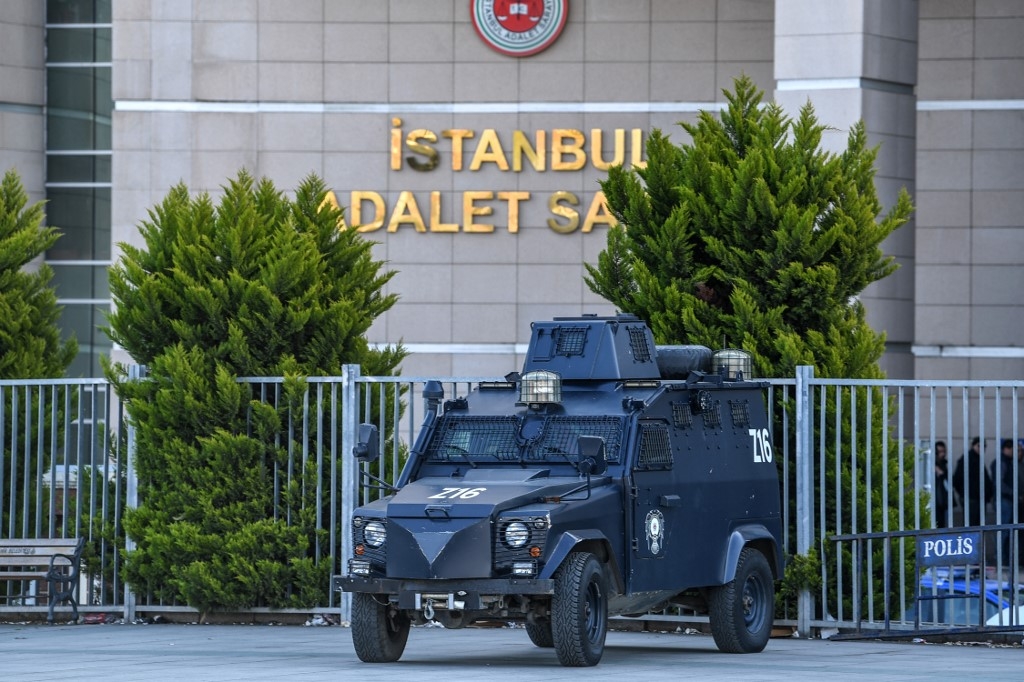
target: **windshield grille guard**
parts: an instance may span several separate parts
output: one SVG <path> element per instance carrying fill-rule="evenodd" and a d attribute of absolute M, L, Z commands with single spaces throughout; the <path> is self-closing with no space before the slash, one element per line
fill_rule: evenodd
<path fill-rule="evenodd" d="M 620 462 L 620 445 L 624 418 L 604 416 L 546 416 L 538 437 L 526 441 L 519 436 L 523 419 L 513 416 L 490 416 L 446 415 L 440 419 L 426 447 L 425 456 L 429 462 L 456 462 L 470 460 L 474 462 L 500 461 L 505 462 L 526 462 L 549 461 L 555 462 L 576 461 L 578 436 L 597 436 L 605 439 L 605 461 L 612 463 Z"/>

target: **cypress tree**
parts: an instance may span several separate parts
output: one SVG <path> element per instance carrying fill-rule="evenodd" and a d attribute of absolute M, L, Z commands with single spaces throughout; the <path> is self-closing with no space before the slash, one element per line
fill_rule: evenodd
<path fill-rule="evenodd" d="M 136 589 L 199 608 L 306 607 L 324 603 L 332 567 L 315 554 L 314 547 L 328 539 L 315 525 L 317 476 L 330 477 L 328 461 L 289 465 L 281 439 L 284 412 L 302 410 L 303 376 L 339 375 L 344 364 L 359 363 L 366 374 L 391 375 L 406 353 L 400 346 L 371 349 L 364 336 L 376 317 L 390 308 L 397 298 L 382 292 L 393 274 L 372 258 L 371 244 L 353 230 L 339 230 L 341 211 L 324 203 L 327 188 L 317 176 L 305 178 L 290 201 L 267 178 L 257 182 L 243 170 L 215 204 L 206 193 L 192 198 L 184 185 L 176 185 L 141 225 L 144 247 L 121 244 L 122 258 L 110 271 L 111 294 L 116 306 L 109 318 L 108 336 L 150 370 L 147 381 L 126 381 L 124 366 L 107 366 L 137 426 L 136 467 L 140 483 L 141 506 L 125 515 L 125 529 L 138 544 L 126 561 L 126 578 Z M 284 411 L 251 394 L 249 386 L 234 380 L 241 376 L 284 376 Z M 297 466 L 276 497 L 274 472 Z"/>
<path fill-rule="evenodd" d="M 73 337 L 61 343 L 58 325 L 61 311 L 55 291 L 50 285 L 53 271 L 45 262 L 33 268 L 32 263 L 60 238 L 59 230 L 44 226 L 43 202 L 28 205 L 28 196 L 16 171 L 12 169 L 5 172 L 0 188 L 0 379 L 37 379 L 62 377 L 77 353 L 77 343 Z M 0 427 L 7 430 L 0 447 L 0 474 L 5 502 L 0 509 L 0 534 L 31 536 L 33 524 L 44 528 L 48 523 L 49 508 L 44 503 L 42 517 L 33 519 L 30 510 L 36 508 L 36 485 L 25 485 L 26 470 L 30 472 L 41 464 L 34 459 L 43 455 L 12 452 L 12 444 L 41 443 L 48 454 L 53 446 L 50 429 L 40 429 L 38 422 L 32 418 L 41 409 L 49 415 L 52 405 L 48 393 L 35 388 L 19 392 L 17 402 L 12 388 L 0 391 L 0 409 L 5 418 Z M 57 433 L 58 445 L 65 435 Z M 0 589 L 5 592 L 9 586 L 4 584 Z M 44 466 L 50 464 L 47 453 Z"/>
<path fill-rule="evenodd" d="M 680 123 L 691 141 L 676 145 L 656 129 L 648 139 L 646 168 L 612 168 L 601 185 L 618 226 L 609 230 L 607 246 L 594 265 L 587 265 L 587 286 L 620 309 L 647 319 L 658 343 L 740 347 L 752 354 L 757 376 L 793 376 L 797 365 L 813 365 L 817 377 L 877 379 L 884 376 L 878 364 L 886 336 L 869 328 L 859 296 L 867 286 L 893 273 L 897 265 L 881 251 L 881 242 L 911 217 L 911 199 L 904 189 L 885 214 L 873 184 L 877 148 L 868 148 L 864 122 L 851 126 L 844 151 L 832 154 L 819 148 L 826 127 L 819 122 L 809 101 L 792 120 L 774 103 L 762 104 L 762 94 L 748 77 L 740 77 L 719 115 L 702 111 L 695 124 Z M 897 462 L 865 461 L 863 444 L 870 438 L 880 453 L 886 406 L 877 392 L 870 410 L 859 392 L 857 415 L 872 413 L 875 433 L 858 435 L 862 451 L 841 458 L 842 490 L 855 488 L 872 499 L 859 505 L 859 530 L 882 530 L 883 516 L 888 516 L 888 528 L 897 528 L 898 497 L 912 482 L 913 460 L 908 458 L 902 479 Z M 841 516 L 849 521 L 849 509 L 836 509 L 834 495 L 827 496 L 825 534 Z M 820 560 L 814 555 L 797 559 L 803 585 Z M 825 463 L 831 487 L 837 455 L 830 437 Z M 888 500 L 880 494 L 882 479 L 888 479 Z M 866 475 L 869 470 L 877 489 L 867 490 Z M 830 394 L 826 408 L 833 415 L 835 396 Z M 864 517 L 867 508 L 876 510 L 871 520 Z M 831 553 L 831 544 L 823 541 L 822 550 Z"/>
<path fill-rule="evenodd" d="M 868 148 L 863 122 L 854 125 L 841 155 L 819 149 L 824 126 L 817 121 L 809 102 L 793 122 L 774 102 L 761 106 L 762 95 L 747 77 L 738 78 L 720 118 L 702 111 L 696 124 L 681 124 L 693 142 L 676 146 L 658 130 L 653 132 L 647 144 L 648 165 L 643 169 L 612 168 L 601 186 L 620 227 L 612 229 L 596 266 L 587 265 L 589 288 L 620 308 L 647 318 L 659 343 L 697 343 L 719 348 L 724 341 L 753 353 L 755 367 L 760 376 L 789 376 L 799 364 L 815 364 L 818 377 L 879 378 L 878 361 L 884 351 L 884 334 L 871 331 L 857 296 L 870 284 L 887 276 L 897 269 L 892 257 L 883 255 L 880 245 L 891 232 L 908 220 L 912 210 L 909 194 L 902 190 L 893 208 L 878 221 L 882 208 L 873 186 L 876 149 Z"/>
<path fill-rule="evenodd" d="M 52 269 L 45 262 L 32 269 L 26 267 L 53 245 L 61 235 L 56 228 L 43 226 L 44 214 L 42 201 L 28 206 L 28 196 L 15 170 L 7 170 L 0 185 L 0 379 L 49 378 L 62 376 L 77 353 L 77 342 L 72 338 L 61 343 L 58 325 L 61 310 L 57 303 L 56 293 L 49 285 L 53 275 Z"/>

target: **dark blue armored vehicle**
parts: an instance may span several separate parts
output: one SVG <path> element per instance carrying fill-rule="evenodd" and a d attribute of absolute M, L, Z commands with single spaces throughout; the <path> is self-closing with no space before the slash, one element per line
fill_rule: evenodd
<path fill-rule="evenodd" d="M 764 399 L 765 384 L 750 380 L 749 357 L 737 350 L 717 353 L 700 346 L 656 347 L 647 325 L 633 315 L 587 316 L 534 323 L 522 374 L 510 374 L 504 382 L 482 383 L 467 396 L 445 400 L 439 383 L 429 382 L 423 391 L 428 414 L 393 493 L 356 510 L 353 520 L 354 554 L 347 562 L 348 575 L 334 577 L 335 588 L 353 593 L 351 629 L 356 653 L 363 662 L 390 662 L 401 658 L 411 625 L 436 620 L 449 629 L 479 621 L 522 622 L 534 645 L 553 648 L 563 666 L 591 666 L 602 658 L 609 615 L 638 615 L 677 604 L 708 613 L 716 646 L 726 652 L 756 652 L 764 649 L 773 626 L 774 582 L 782 572 L 780 494 Z M 356 455 L 367 462 L 377 456 L 379 435 L 372 425 L 362 425 Z"/>

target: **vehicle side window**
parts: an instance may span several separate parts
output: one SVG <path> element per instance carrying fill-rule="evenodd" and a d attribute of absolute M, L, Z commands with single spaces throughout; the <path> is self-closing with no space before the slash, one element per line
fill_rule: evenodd
<path fill-rule="evenodd" d="M 666 423 L 659 421 L 642 421 L 640 425 L 640 449 L 636 466 L 636 470 L 671 470 L 673 461 L 668 426 Z"/>

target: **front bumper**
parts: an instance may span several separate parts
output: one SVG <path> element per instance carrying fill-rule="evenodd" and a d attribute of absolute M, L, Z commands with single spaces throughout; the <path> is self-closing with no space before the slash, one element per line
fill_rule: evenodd
<path fill-rule="evenodd" d="M 400 608 L 416 608 L 419 596 L 457 595 L 467 609 L 480 609 L 482 604 L 481 596 L 496 595 L 553 595 L 556 582 L 552 579 L 505 578 L 501 579 L 400 579 L 339 576 L 332 577 L 332 590 L 336 591 L 384 594 L 396 597 Z"/>

